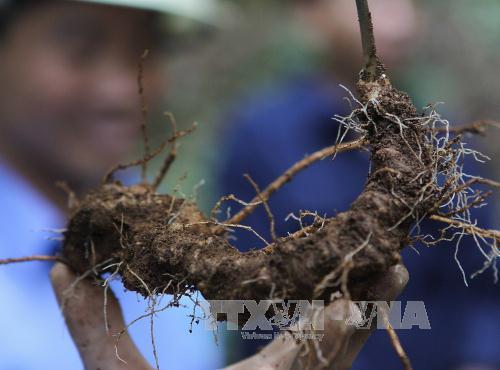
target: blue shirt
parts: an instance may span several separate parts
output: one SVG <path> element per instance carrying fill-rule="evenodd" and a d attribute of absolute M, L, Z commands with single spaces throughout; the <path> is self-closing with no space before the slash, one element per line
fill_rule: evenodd
<path fill-rule="evenodd" d="M 293 164 L 308 154 L 335 143 L 339 125 L 331 117 L 336 114 L 346 115 L 350 108 L 342 99 L 348 93 L 318 76 L 300 78 L 288 81 L 245 101 L 234 109 L 223 128 L 220 146 L 225 149 L 220 170 L 221 194 L 233 194 L 247 202 L 255 196 L 254 188 L 241 176 L 247 172 L 263 188 Z M 418 253 L 408 247 L 403 253 L 404 261 L 410 273 L 410 282 L 400 298 L 404 308 L 407 301 L 424 301 L 432 330 L 399 330 L 398 334 L 416 369 L 437 370 L 451 369 L 463 363 L 482 363 L 500 369 L 500 288 L 493 284 L 491 269 L 465 286 L 462 276 L 454 259 L 455 246 L 444 243 L 434 248 L 418 247 Z M 338 154 L 335 160 L 328 158 L 304 171 L 270 198 L 269 204 L 276 219 L 278 234 L 283 235 L 298 229 L 298 223 L 292 219 L 284 221 L 288 214 L 302 210 L 317 211 L 319 215 L 335 216 L 336 211 L 345 211 L 361 192 L 368 172 L 369 160 L 367 153 L 358 151 Z M 370 338 L 354 365 L 354 369 L 401 369 L 401 364 L 391 347 L 385 331 L 377 330 Z M 458 256 L 468 275 L 482 268 L 484 259 L 470 238 L 464 238 Z M 270 241 L 269 222 L 264 210 L 262 206 L 245 222 Z M 236 230 L 234 244 L 243 251 L 263 244 L 246 230 Z M 479 225 L 492 227 L 484 209 L 481 209 Z M 438 226 L 426 223 L 427 230 L 436 230 Z M 233 215 L 240 207 L 235 204 L 230 204 Z"/>
<path fill-rule="evenodd" d="M 29 263 L 0 266 L 0 370 L 30 370 L 57 369 L 74 370 L 83 368 L 77 351 L 68 333 L 54 295 L 48 275 L 51 265 L 44 262 Z M 29 184 L 4 163 L 0 162 L 0 258 L 21 257 L 37 254 L 54 254 L 54 242 L 44 239 L 48 236 L 61 236 L 41 230 L 64 228 L 66 221 L 60 211 Z M 203 324 L 194 325 L 192 335 L 189 332 L 193 303 L 187 299 L 181 302 L 186 307 L 172 308 L 157 315 L 155 321 L 155 338 L 161 367 L 167 369 L 195 369 L 206 370 L 221 367 L 224 363 L 223 345 L 215 343 L 214 336 Z M 121 284 L 117 282 L 112 286 L 123 308 L 126 323 L 144 314 L 148 304 L 139 296 L 131 292 L 125 292 Z M 136 344 L 150 363 L 154 364 L 149 331 L 149 319 L 145 319 L 131 327 L 130 332 Z"/>

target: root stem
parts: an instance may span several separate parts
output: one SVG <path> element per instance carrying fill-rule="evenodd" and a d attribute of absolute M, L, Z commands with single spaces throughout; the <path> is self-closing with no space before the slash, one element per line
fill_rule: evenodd
<path fill-rule="evenodd" d="M 308 156 L 295 164 L 279 177 L 270 184 L 258 195 L 251 200 L 248 205 L 226 222 L 229 224 L 239 224 L 254 211 L 257 206 L 264 199 L 267 201 L 271 195 L 287 183 L 299 172 L 307 168 L 314 163 L 327 157 L 338 153 L 361 148 L 367 144 L 367 139 L 363 137 L 356 140 L 331 146 L 320 150 Z"/>
<path fill-rule="evenodd" d="M 0 265 L 5 265 L 17 263 L 20 263 L 36 261 L 57 262 L 57 261 L 61 262 L 65 262 L 65 260 L 58 256 L 50 256 L 36 255 L 38 256 L 33 256 L 18 258 L 12 258 L 4 259 L 0 260 Z"/>

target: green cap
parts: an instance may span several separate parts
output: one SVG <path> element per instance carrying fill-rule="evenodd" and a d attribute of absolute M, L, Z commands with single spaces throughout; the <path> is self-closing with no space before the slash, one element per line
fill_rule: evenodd
<path fill-rule="evenodd" d="M 232 11 L 228 6 L 222 4 L 216 0 L 77 0 L 109 5 L 130 7 L 154 11 L 181 17 L 204 23 L 218 27 L 224 26 L 230 23 Z"/>

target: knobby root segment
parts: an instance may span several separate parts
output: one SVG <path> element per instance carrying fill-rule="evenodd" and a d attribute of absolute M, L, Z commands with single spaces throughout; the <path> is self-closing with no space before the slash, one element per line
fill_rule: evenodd
<path fill-rule="evenodd" d="M 497 186 L 496 181 L 477 178 L 464 178 L 456 159 L 466 151 L 459 140 L 443 140 L 437 137 L 434 111 L 428 116 L 418 114 L 407 95 L 394 89 L 384 76 L 372 84 L 361 81 L 359 106 L 344 122 L 363 136 L 355 141 L 335 145 L 312 154 L 296 164 L 262 191 L 255 185 L 257 195 L 249 202 L 240 201 L 233 195 L 223 198 L 237 201 L 244 205 L 243 211 L 223 223 L 217 220 L 214 213 L 209 217 L 201 213 L 193 202 L 176 196 L 156 193 L 154 186 L 143 184 L 126 187 L 117 182 L 109 181 L 80 201 L 79 207 L 73 210 L 65 236 L 63 254 L 73 268 L 83 273 L 90 270 L 99 274 L 116 265 L 116 276 L 120 276 L 126 288 L 148 297 L 166 293 L 174 295 L 174 303 L 183 296 L 190 297 L 199 290 L 207 300 L 258 299 L 331 299 L 333 293 L 340 291 L 357 300 L 365 298 L 366 290 L 360 288 L 376 274 L 382 274 L 391 266 L 400 261 L 400 250 L 411 243 L 410 230 L 426 217 L 447 223 L 473 235 L 481 235 L 486 238 L 498 238 L 498 232 L 481 230 L 466 220 L 460 221 L 438 215 L 445 205 L 446 210 L 463 209 L 469 199 L 464 193 L 475 183 Z M 340 213 L 334 218 L 317 218 L 314 224 L 284 238 L 278 238 L 263 249 L 241 253 L 228 242 L 227 231 L 235 227 L 252 229 L 238 222 L 259 205 L 265 206 L 270 196 L 296 174 L 316 161 L 340 152 L 363 147 L 369 148 L 371 155 L 371 168 L 364 190 L 347 211 Z M 440 186 L 437 180 L 442 174 L 447 180 Z"/>
<path fill-rule="evenodd" d="M 126 288 L 148 296 L 162 292 L 189 295 L 197 289 L 208 299 L 265 299 L 269 298 L 326 299 L 342 285 L 343 290 L 378 273 L 382 273 L 400 260 L 399 252 L 409 241 L 409 227 L 435 204 L 437 190 L 433 184 L 433 149 L 426 139 L 431 129 L 423 124 L 407 95 L 392 88 L 385 76 L 368 86 L 363 84 L 360 89 L 363 107 L 356 113 L 358 129 L 362 137 L 350 143 L 341 143 L 317 152 L 296 164 L 261 192 L 256 188 L 257 195 L 242 211 L 229 220 L 222 223 L 201 213 L 193 202 L 173 196 L 157 194 L 149 184 L 141 184 L 129 187 L 110 181 L 81 200 L 80 207 L 74 210 L 65 236 L 64 255 L 75 269 L 85 272 L 106 260 L 117 265 Z M 297 173 L 316 161 L 334 154 L 365 146 L 370 147 L 372 168 L 363 192 L 348 210 L 330 219 L 325 219 L 310 232 L 278 239 L 264 249 L 241 253 L 228 242 L 225 235 L 228 225 L 248 228 L 238 223 L 259 204 L 264 204 L 270 196 Z M 414 182 L 415 174 L 421 174 Z"/>
<path fill-rule="evenodd" d="M 36 261 L 57 262 L 55 261 L 62 262 L 66 262 L 63 258 L 56 256 L 28 256 L 30 257 L 12 258 L 4 259 L 0 259 L 0 265 L 6 265 L 11 264 L 29 262 Z"/>

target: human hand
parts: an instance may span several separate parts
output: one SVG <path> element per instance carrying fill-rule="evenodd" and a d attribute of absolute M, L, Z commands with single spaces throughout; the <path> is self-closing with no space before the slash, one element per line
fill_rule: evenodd
<path fill-rule="evenodd" d="M 69 267 L 61 263 L 56 263 L 50 274 L 51 282 L 59 304 L 65 303 L 63 313 L 71 336 L 78 350 L 85 369 L 90 370 L 131 370 L 149 370 L 153 369 L 140 353 L 127 332 L 122 335 L 119 341 L 112 335 L 122 331 L 125 325 L 119 303 L 110 289 L 107 295 L 106 309 L 107 315 L 105 320 L 104 309 L 103 288 L 95 284 L 89 279 L 85 279 L 80 282 L 72 289 L 70 297 L 65 297 L 65 294 L 78 277 Z M 108 330 L 104 327 L 107 320 Z"/>
<path fill-rule="evenodd" d="M 82 359 L 85 369 L 124 370 L 122 369 L 149 370 L 153 369 L 143 357 L 128 334 L 124 333 L 118 342 L 112 334 L 121 331 L 125 326 L 119 303 L 110 290 L 107 301 L 107 315 L 108 331 L 105 327 L 103 288 L 93 284 L 90 280 L 84 279 L 75 287 L 71 297 L 65 300 L 64 314 L 70 333 Z M 344 299 L 338 299 L 324 309 L 324 338 L 306 355 L 301 354 L 303 347 L 290 338 L 277 338 L 257 354 L 243 361 L 228 367 L 226 370 L 245 370 L 266 369 L 293 370 L 305 368 L 320 368 L 340 370 L 349 368 L 371 333 L 371 330 L 357 330 L 354 324 L 347 324 L 345 318 L 361 317 L 359 310 L 353 303 Z M 393 300 L 404 288 L 408 280 L 408 271 L 401 265 L 396 265 L 382 276 L 373 280 L 368 287 L 372 296 L 379 300 Z M 51 271 L 51 279 L 59 304 L 63 301 L 64 293 L 78 277 L 65 265 L 57 263 Z M 318 353 L 322 354 L 320 359 Z"/>

